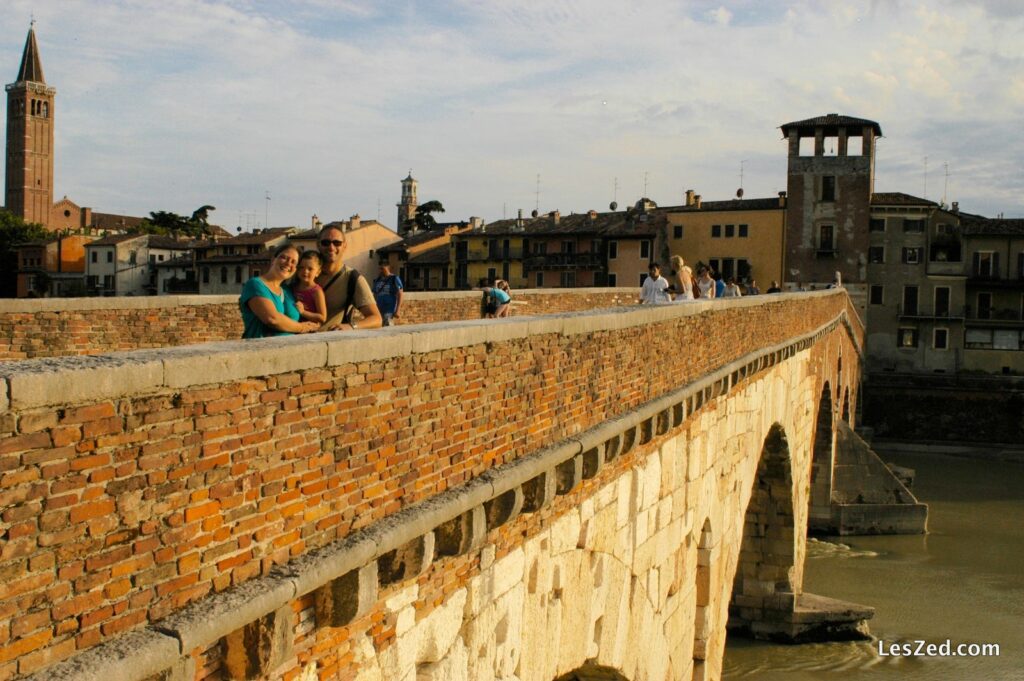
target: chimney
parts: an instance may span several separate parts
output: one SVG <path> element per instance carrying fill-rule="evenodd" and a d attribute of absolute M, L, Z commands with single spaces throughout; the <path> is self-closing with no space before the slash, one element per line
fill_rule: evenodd
<path fill-rule="evenodd" d="M 702 205 L 702 199 L 701 195 L 694 195 L 693 200 L 693 206 L 698 209 L 701 209 Z"/>
<path fill-rule="evenodd" d="M 779 199 L 778 199 L 780 207 L 786 207 L 787 201 L 787 191 L 779 191 L 778 194 Z"/>
<path fill-rule="evenodd" d="M 361 223 L 361 218 L 359 214 L 355 214 L 350 217 L 349 228 L 350 231 L 359 228 Z"/>
<path fill-rule="evenodd" d="M 959 208 L 958 201 L 954 201 L 953 203 L 952 201 L 952 211 L 955 215 L 959 213 Z"/>
<path fill-rule="evenodd" d="M 554 210 L 549 214 L 552 220 L 553 225 L 558 226 L 560 222 L 560 213 L 558 210 Z"/>
<path fill-rule="evenodd" d="M 692 206 L 694 203 L 694 190 L 690 189 L 685 191 L 685 206 Z"/>
<path fill-rule="evenodd" d="M 592 222 L 593 221 L 596 220 L 597 214 L 598 213 L 594 210 L 589 210 L 588 212 L 588 216 Z"/>
<path fill-rule="evenodd" d="M 311 227 L 313 231 L 319 231 L 321 225 L 321 221 L 315 213 L 311 219 Z"/>
<path fill-rule="evenodd" d="M 522 208 L 518 209 L 518 214 L 515 225 L 516 227 L 521 229 L 523 226 L 523 213 Z"/>

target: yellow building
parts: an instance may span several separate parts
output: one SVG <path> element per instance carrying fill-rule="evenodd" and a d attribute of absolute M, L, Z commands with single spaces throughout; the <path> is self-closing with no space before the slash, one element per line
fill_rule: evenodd
<path fill-rule="evenodd" d="M 687 264 L 696 269 L 696 264 L 704 264 L 721 273 L 724 278 L 736 277 L 738 282 L 748 286 L 755 279 L 763 292 L 774 281 L 783 282 L 784 242 L 786 211 L 785 193 L 773 198 L 702 202 L 692 191 L 687 191 L 687 205 L 662 209 L 667 215 L 667 238 L 671 254 L 683 257 Z"/>
<path fill-rule="evenodd" d="M 512 288 L 529 288 L 523 267 L 524 245 L 526 234 L 516 220 L 505 220 L 497 223 L 452 236 L 450 244 L 449 262 L 450 272 L 449 280 L 455 289 L 466 289 L 479 286 L 486 281 L 488 286 L 496 278 L 507 280 Z"/>

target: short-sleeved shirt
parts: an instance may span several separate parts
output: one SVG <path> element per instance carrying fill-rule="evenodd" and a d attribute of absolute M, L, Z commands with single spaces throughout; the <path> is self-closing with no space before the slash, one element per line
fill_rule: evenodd
<path fill-rule="evenodd" d="M 490 295 L 497 305 L 503 305 L 510 302 L 510 295 L 502 289 L 493 286 L 490 291 Z"/>
<path fill-rule="evenodd" d="M 343 313 L 348 304 L 347 297 L 350 276 L 357 271 L 344 264 L 337 276 L 324 274 L 318 280 L 324 291 L 326 302 L 328 320 Z M 355 289 L 353 303 L 356 309 L 375 304 L 374 296 L 365 277 L 361 275 Z"/>
<path fill-rule="evenodd" d="M 255 313 L 250 310 L 248 303 L 252 298 L 259 297 L 270 300 L 278 312 L 285 315 L 294 321 L 298 321 L 300 317 L 293 295 L 288 287 L 282 287 L 282 294 L 275 294 L 260 277 L 253 277 L 244 284 L 239 301 L 244 327 L 243 339 L 285 335 L 290 335 L 290 333 L 276 330 L 262 323 Z"/>
<path fill-rule="evenodd" d="M 387 276 L 378 276 L 373 283 L 373 293 L 380 312 L 394 314 L 398 304 L 398 291 L 404 289 L 403 283 L 398 275 L 392 274 Z"/>
<path fill-rule="evenodd" d="M 649 304 L 659 304 L 671 302 L 668 293 L 669 284 L 666 279 L 661 276 L 654 278 L 648 276 L 643 283 L 641 293 L 641 298 L 644 303 Z"/>

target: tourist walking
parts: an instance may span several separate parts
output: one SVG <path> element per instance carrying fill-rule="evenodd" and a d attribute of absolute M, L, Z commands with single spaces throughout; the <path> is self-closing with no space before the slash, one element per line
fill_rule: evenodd
<path fill-rule="evenodd" d="M 660 265 L 652 262 L 649 266 L 649 276 L 645 279 L 641 288 L 641 294 L 638 302 L 641 304 L 662 304 L 671 302 L 671 298 L 668 291 L 669 287 L 669 283 L 661 274 Z"/>
<path fill-rule="evenodd" d="M 737 298 L 742 296 L 740 289 L 734 278 L 729 278 L 727 283 L 724 287 L 722 298 Z"/>
<path fill-rule="evenodd" d="M 711 276 L 708 267 L 702 266 L 699 270 L 699 275 L 697 281 L 697 291 L 700 299 L 711 299 L 715 298 L 716 291 L 715 282 Z"/>
<path fill-rule="evenodd" d="M 682 256 L 674 255 L 670 260 L 674 274 L 675 284 L 675 294 L 674 302 L 682 302 L 694 300 L 693 286 L 694 280 L 691 268 L 686 266 Z"/>
<path fill-rule="evenodd" d="M 781 293 L 781 289 L 778 282 L 772 279 L 770 287 L 766 291 L 767 294 L 777 293 Z"/>
<path fill-rule="evenodd" d="M 749 285 L 746 288 L 746 295 L 759 295 L 760 291 L 755 280 L 751 280 Z"/>
<path fill-rule="evenodd" d="M 247 281 L 242 289 L 239 304 L 244 327 L 243 338 L 248 339 L 313 332 L 319 330 L 320 324 L 313 321 L 300 321 L 300 315 L 292 291 L 284 285 L 285 280 L 294 274 L 299 257 L 299 251 L 294 245 L 286 244 L 275 249 L 270 266 L 264 273 Z"/>
<path fill-rule="evenodd" d="M 391 273 L 389 265 L 385 263 L 380 263 L 378 276 L 374 281 L 372 288 L 375 300 L 382 319 L 382 326 L 390 326 L 393 319 L 398 318 L 403 296 L 404 285 L 399 276 Z"/>

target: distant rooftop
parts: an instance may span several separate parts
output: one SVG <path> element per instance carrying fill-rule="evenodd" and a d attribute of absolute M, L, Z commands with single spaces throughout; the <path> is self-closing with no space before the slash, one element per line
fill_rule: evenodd
<path fill-rule="evenodd" d="M 871 199 L 871 204 L 875 206 L 885 205 L 890 206 L 939 206 L 936 202 L 930 200 L 899 192 L 877 192 L 872 194 Z"/>
<path fill-rule="evenodd" d="M 857 129 L 865 127 L 872 127 L 876 136 L 883 136 L 879 123 L 870 120 L 832 113 L 827 114 L 803 120 L 787 123 L 780 126 L 784 136 L 788 136 L 790 130 L 795 129 L 801 132 L 811 132 L 817 128 L 825 128 L 825 135 L 837 134 L 840 127 L 846 128 L 848 132 L 852 129 Z"/>

